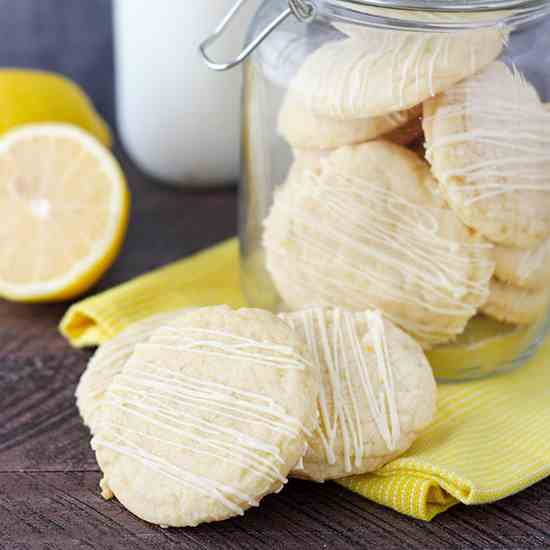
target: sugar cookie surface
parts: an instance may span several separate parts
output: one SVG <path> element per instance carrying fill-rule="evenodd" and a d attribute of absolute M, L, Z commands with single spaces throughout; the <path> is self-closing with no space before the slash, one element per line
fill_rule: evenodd
<path fill-rule="evenodd" d="M 465 224 L 477 230 L 493 242 L 515 247 L 533 247 L 550 236 L 550 113 L 544 109 L 536 91 L 518 72 L 510 69 L 500 62 L 495 62 L 476 76 L 464 81 L 446 92 L 424 104 L 424 124 L 429 160 L 450 205 Z"/>
<path fill-rule="evenodd" d="M 148 522 L 168 526 L 189 526 L 239 515 L 252 506 L 257 506 L 262 497 L 282 488 L 289 472 L 304 454 L 307 438 L 319 424 L 316 405 L 320 375 L 307 350 L 287 324 L 268 312 L 259 310 L 232 310 L 226 306 L 196 310 L 158 329 L 147 343 L 136 346 L 134 353 L 108 389 L 93 444 L 99 464 L 104 474 L 102 485 L 108 496 L 111 492 L 131 512 Z"/>
<path fill-rule="evenodd" d="M 342 120 L 316 114 L 298 100 L 291 90 L 287 95 L 279 115 L 279 132 L 293 148 L 304 149 L 333 149 L 343 146 L 363 143 L 388 134 L 394 137 L 404 145 L 413 140 L 422 132 L 420 118 L 422 111 L 421 106 L 402 112 L 397 112 L 382 116 Z M 397 130 L 406 126 L 409 131 L 402 133 Z"/>
<path fill-rule="evenodd" d="M 542 320 L 550 305 L 550 287 L 537 290 L 522 289 L 493 279 L 490 286 L 490 295 L 488 301 L 481 307 L 481 311 L 491 318 L 504 322 L 521 325 L 527 325 Z"/>
<path fill-rule="evenodd" d="M 289 180 L 276 193 L 273 207 L 265 222 L 264 241 L 266 264 L 283 302 L 288 309 L 295 310 L 314 305 L 334 306 L 360 311 L 375 308 L 381 309 L 387 317 L 418 339 L 426 347 L 451 340 L 462 332 L 467 322 L 487 299 L 489 281 L 494 272 L 493 247 L 463 225 L 446 205 L 431 189 L 435 184 L 427 164 L 413 152 L 388 142 L 374 141 L 360 146 L 341 148 L 321 162 L 319 171 L 292 171 Z"/>
<path fill-rule="evenodd" d="M 329 150 L 318 151 L 314 150 L 301 150 L 297 149 L 293 151 L 294 161 L 290 168 L 288 177 L 290 178 L 294 176 L 299 177 L 303 174 L 304 171 L 311 171 L 315 173 L 319 173 L 321 169 L 323 161 L 329 157 L 334 152 Z"/>
<path fill-rule="evenodd" d="M 320 481 L 373 471 L 406 451 L 419 434 L 433 419 L 436 401 L 436 387 L 431 368 L 421 348 L 412 338 L 383 318 L 379 312 L 352 313 L 346 310 L 314 308 L 282 316 L 307 344 L 311 354 L 321 371 L 321 389 L 318 401 L 320 426 L 309 440 L 309 447 L 300 467 L 292 475 Z"/>
<path fill-rule="evenodd" d="M 372 30 L 366 34 L 364 39 L 349 39 L 326 43 L 306 59 L 290 86 L 290 93 L 303 105 L 318 115 L 345 120 L 386 115 L 412 108 L 483 68 L 499 56 L 503 48 L 504 36 L 500 30 L 482 30 L 447 34 L 433 34 Z"/>
<path fill-rule="evenodd" d="M 495 276 L 501 281 L 523 288 L 531 289 L 535 290 L 550 287 L 550 238 L 535 247 L 524 249 L 499 245 L 495 246 L 496 269 Z"/>
<path fill-rule="evenodd" d="M 84 422 L 93 433 L 95 425 L 99 416 L 99 410 L 106 391 L 113 379 L 122 369 L 125 363 L 129 358 L 137 344 L 146 342 L 156 329 L 164 323 L 168 322 L 183 314 L 185 309 L 154 316 L 132 325 L 108 342 L 100 346 L 90 361 L 80 380 L 75 393 L 77 406 Z"/>

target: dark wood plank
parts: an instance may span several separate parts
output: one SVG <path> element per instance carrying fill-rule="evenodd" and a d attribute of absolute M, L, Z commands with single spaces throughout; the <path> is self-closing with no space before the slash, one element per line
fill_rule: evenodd
<path fill-rule="evenodd" d="M 100 474 L 96 472 L 19 472 L 0 474 L 0 514 L 3 530 L 0 536 L 0 545 L 28 544 L 30 549 L 46 542 L 57 548 L 68 548 L 82 540 L 94 548 L 170 548 L 176 545 L 181 548 L 318 548 L 542 548 L 548 545 L 549 540 L 542 527 L 525 527 L 525 518 L 511 521 L 509 515 L 499 513 L 497 507 L 489 506 L 467 509 L 459 507 L 430 524 L 409 519 L 370 503 L 332 484 L 318 485 L 293 480 L 281 495 L 266 498 L 261 507 L 247 513 L 244 517 L 191 529 L 162 529 L 148 525 L 128 513 L 116 501 L 104 502 L 97 489 Z M 517 496 L 506 501 L 506 510 L 519 515 Z M 537 488 L 524 492 L 524 498 L 536 498 Z"/>

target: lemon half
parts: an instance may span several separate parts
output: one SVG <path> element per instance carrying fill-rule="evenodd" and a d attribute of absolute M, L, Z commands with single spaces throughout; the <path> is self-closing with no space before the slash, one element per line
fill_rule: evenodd
<path fill-rule="evenodd" d="M 8 132 L 0 140 L 0 296 L 16 301 L 29 302 L 59 301 L 72 298 L 88 290 L 113 263 L 123 242 L 128 223 L 129 195 L 124 175 L 119 165 L 110 152 L 89 134 L 74 126 L 61 124 L 40 124 L 22 127 Z"/>

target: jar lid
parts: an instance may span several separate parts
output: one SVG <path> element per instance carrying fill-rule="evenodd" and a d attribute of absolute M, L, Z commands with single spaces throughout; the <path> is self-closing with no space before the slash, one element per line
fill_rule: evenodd
<path fill-rule="evenodd" d="M 308 23 L 318 18 L 347 24 L 399 31 L 420 32 L 447 32 L 495 27 L 513 29 L 520 25 L 534 21 L 550 14 L 550 2 L 546 0 L 456 0 L 452 2 L 446 0 L 278 0 L 283 5 L 288 4 L 256 37 L 252 39 L 235 59 L 221 63 L 209 57 L 207 49 L 220 38 L 247 0 L 238 0 L 213 33 L 199 47 L 201 55 L 209 68 L 218 71 L 228 70 L 240 64 L 278 27 L 289 17 L 294 16 L 301 21 Z"/>
<path fill-rule="evenodd" d="M 458 0 L 455 2 L 449 2 L 449 0 L 321 0 L 316 2 L 309 2 L 313 4 L 355 5 L 367 7 L 375 7 L 388 9 L 407 10 L 413 10 L 419 12 L 457 13 L 480 12 L 486 12 L 504 10 L 530 9 L 534 5 L 546 4 L 545 0 Z"/>

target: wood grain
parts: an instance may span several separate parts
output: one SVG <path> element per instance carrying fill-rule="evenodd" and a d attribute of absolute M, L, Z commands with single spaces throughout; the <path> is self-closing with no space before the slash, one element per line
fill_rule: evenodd
<path fill-rule="evenodd" d="M 332 483 L 321 485 L 292 480 L 282 494 L 266 498 L 261 507 L 238 519 L 191 529 L 165 530 L 147 525 L 124 510 L 116 501 L 104 502 L 97 491 L 100 474 L 89 446 L 89 434 L 80 422 L 74 403 L 73 391 L 91 353 L 72 350 L 57 332 L 57 323 L 68 305 L 38 306 L 15 305 L 0 301 L 0 550 L 143 549 L 291 549 L 492 548 L 550 548 L 550 479 L 495 505 L 479 507 L 455 507 L 429 524 L 407 518 L 363 499 Z M 111 35 L 108 0 L 39 0 L 0 0 L 1 12 L 10 15 L 0 19 L 0 34 L 3 38 L 0 63 L 61 69 L 87 86 L 105 115 L 113 122 Z M 235 234 L 237 198 L 234 190 L 199 193 L 181 192 L 156 184 L 139 172 L 119 147 L 116 151 L 126 170 L 134 199 L 131 227 L 122 255 L 96 290 L 101 290 L 196 251 Z"/>

